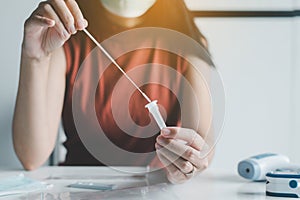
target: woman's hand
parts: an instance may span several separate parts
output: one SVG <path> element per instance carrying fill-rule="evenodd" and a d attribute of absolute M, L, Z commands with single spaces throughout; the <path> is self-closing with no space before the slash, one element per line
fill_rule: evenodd
<path fill-rule="evenodd" d="M 201 136 L 194 130 L 176 127 L 169 127 L 162 130 L 161 134 L 157 138 L 157 142 L 155 145 L 157 152 L 158 157 L 167 170 L 167 177 L 171 183 L 180 183 L 184 182 L 192 177 L 196 172 L 201 171 L 208 167 L 208 158 L 201 158 L 201 153 L 207 146 L 205 142 Z"/>
<path fill-rule="evenodd" d="M 22 48 L 22 56 L 25 56 L 25 58 L 40 59 L 47 57 L 56 49 L 60 47 L 68 40 L 71 35 L 76 33 L 78 29 L 81 30 L 87 27 L 87 20 L 85 20 L 75 0 L 48 0 L 40 3 L 38 7 L 31 15 L 26 21 L 24 27 L 24 36 Z"/>

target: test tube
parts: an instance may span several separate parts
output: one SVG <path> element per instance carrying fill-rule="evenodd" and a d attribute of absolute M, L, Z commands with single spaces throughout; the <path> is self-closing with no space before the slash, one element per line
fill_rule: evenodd
<path fill-rule="evenodd" d="M 164 128 L 166 128 L 166 125 L 162 117 L 157 104 L 157 100 L 153 100 L 153 101 L 149 103 L 145 106 L 149 111 L 155 120 L 161 131 Z"/>

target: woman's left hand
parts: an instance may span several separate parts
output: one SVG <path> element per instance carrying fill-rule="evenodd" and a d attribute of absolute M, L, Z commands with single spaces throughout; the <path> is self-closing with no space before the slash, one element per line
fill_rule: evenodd
<path fill-rule="evenodd" d="M 165 167 L 167 172 L 167 177 L 171 183 L 182 183 L 193 177 L 196 173 L 203 170 L 208 167 L 208 161 L 207 157 L 203 158 L 201 155 L 201 151 L 207 146 L 205 142 L 201 136 L 195 131 L 191 129 L 182 128 L 176 127 L 169 127 L 162 130 L 160 135 L 157 137 L 157 141 L 155 145 L 157 154 L 159 159 Z"/>

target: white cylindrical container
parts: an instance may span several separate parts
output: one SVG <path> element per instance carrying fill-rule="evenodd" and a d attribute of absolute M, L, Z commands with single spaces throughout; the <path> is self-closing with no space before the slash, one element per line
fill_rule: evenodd
<path fill-rule="evenodd" d="M 239 175 L 247 179 L 253 180 L 256 181 L 266 180 L 266 179 L 265 175 L 269 172 L 278 169 L 287 167 L 290 163 L 290 161 L 288 157 L 283 155 L 271 153 L 264 153 L 266 154 L 262 154 L 255 156 L 251 157 L 245 160 L 240 161 L 238 165 L 238 171 Z"/>
<path fill-rule="evenodd" d="M 157 100 L 155 100 L 149 103 L 145 106 L 149 111 L 155 120 L 161 131 L 164 128 L 166 128 L 166 125 L 162 117 L 160 111 L 159 113 L 159 108 L 157 104 Z"/>

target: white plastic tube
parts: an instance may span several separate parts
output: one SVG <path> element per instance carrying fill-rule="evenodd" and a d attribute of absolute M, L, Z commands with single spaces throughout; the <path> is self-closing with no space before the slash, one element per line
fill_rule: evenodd
<path fill-rule="evenodd" d="M 155 100 L 149 103 L 145 106 L 149 111 L 155 120 L 161 131 L 164 128 L 166 128 L 166 125 L 162 117 L 157 104 L 157 100 Z"/>

